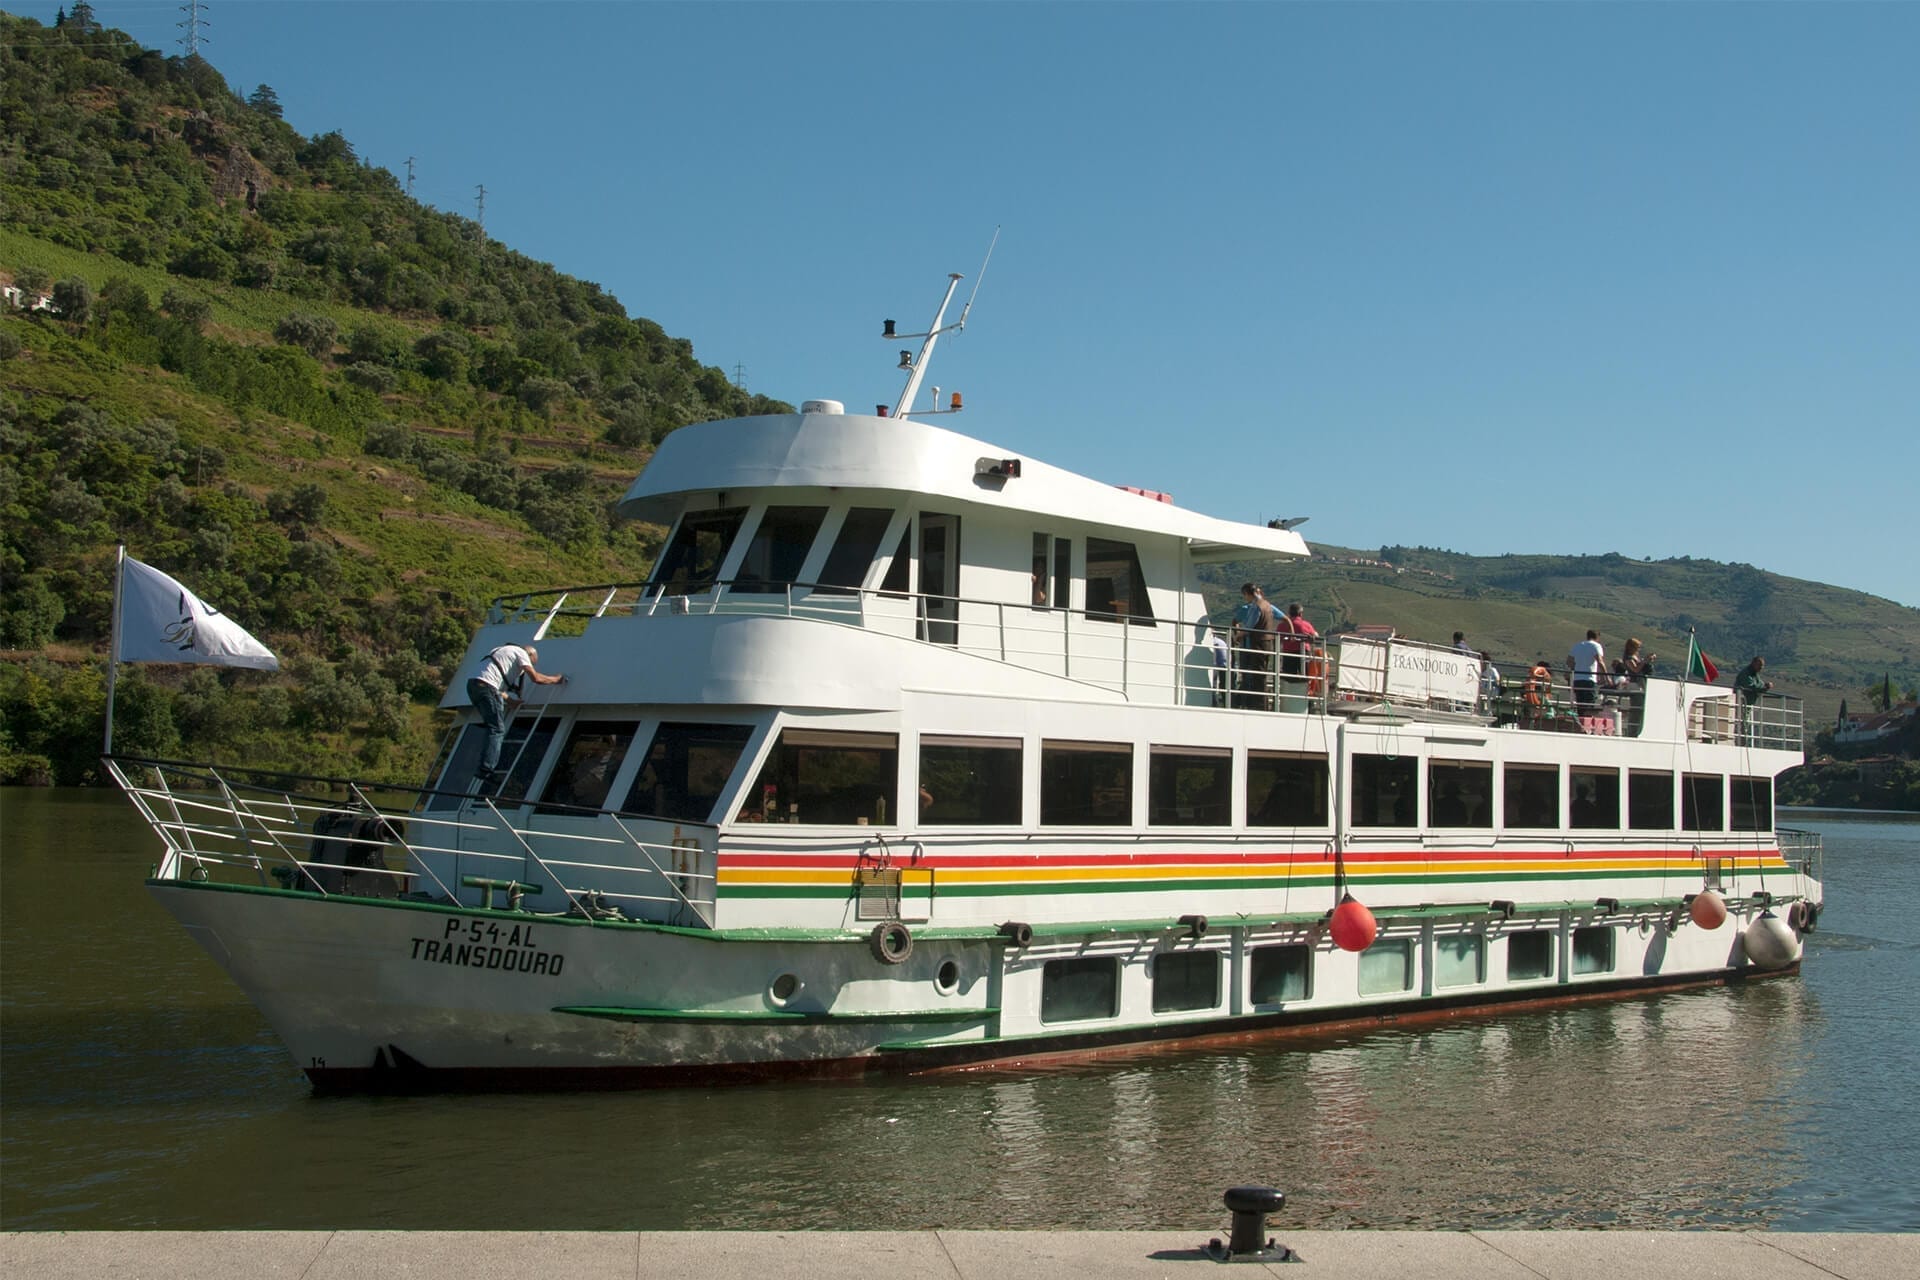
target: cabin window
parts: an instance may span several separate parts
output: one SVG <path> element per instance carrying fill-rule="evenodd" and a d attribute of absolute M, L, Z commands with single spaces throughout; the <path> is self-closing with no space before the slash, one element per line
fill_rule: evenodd
<path fill-rule="evenodd" d="M 893 514 L 889 509 L 855 507 L 847 513 L 821 572 L 819 590 L 828 594 L 849 594 L 862 588 Z"/>
<path fill-rule="evenodd" d="M 1571 826 L 1576 829 L 1605 830 L 1618 830 L 1620 825 L 1620 778 L 1618 770 L 1574 767 L 1570 772 L 1570 792 L 1569 803 Z"/>
<path fill-rule="evenodd" d="M 911 552 L 911 526 L 903 530 L 899 543 L 889 563 L 880 588 L 883 594 L 904 598 L 910 592 Z"/>
<path fill-rule="evenodd" d="M 688 513 L 682 518 L 670 542 L 657 563 L 653 579 L 656 594 L 685 595 L 709 589 L 717 582 L 720 567 L 744 520 L 746 508 L 726 508 Z"/>
<path fill-rule="evenodd" d="M 1576 975 L 1613 972 L 1615 964 L 1615 930 L 1610 926 L 1590 926 L 1577 928 L 1573 930 L 1571 972 Z"/>
<path fill-rule="evenodd" d="M 1119 965 L 1117 957 L 1084 957 L 1047 961 L 1044 966 L 1042 979 L 1041 1018 L 1043 1024 L 1109 1018 L 1118 1015 Z"/>
<path fill-rule="evenodd" d="M 679 821 L 707 822 L 733 774 L 753 730 L 749 725 L 664 722 L 658 726 L 622 807 L 624 811 Z M 755 798 L 749 797 L 747 807 L 752 807 Z"/>
<path fill-rule="evenodd" d="M 1304 945 L 1270 945 L 1256 948 L 1252 951 L 1249 980 L 1249 1000 L 1253 1005 L 1266 1005 L 1311 999 L 1312 949 Z"/>
<path fill-rule="evenodd" d="M 1508 977 L 1510 981 L 1533 981 L 1551 979 L 1554 974 L 1554 951 L 1555 933 L 1545 930 L 1532 930 L 1510 935 L 1507 941 L 1508 951 Z"/>
<path fill-rule="evenodd" d="M 921 736 L 919 749 L 920 821 L 926 825 L 1017 825 L 1022 819 L 1023 746 L 1019 739 Z"/>
<path fill-rule="evenodd" d="M 635 735 L 637 722 L 581 720 L 575 723 L 541 797 L 542 806 L 598 810 L 604 807 L 612 779 L 619 768 Z"/>
<path fill-rule="evenodd" d="M 1220 1002 L 1220 952 L 1207 951 L 1159 952 L 1152 959 L 1152 1007 L 1155 1014 L 1216 1009 Z"/>
<path fill-rule="evenodd" d="M 1086 611 L 1089 619 L 1153 626 L 1154 618 L 1136 548 L 1132 544 L 1090 536 L 1087 540 Z"/>
<path fill-rule="evenodd" d="M 1464 987 L 1482 984 L 1485 980 L 1485 938 L 1477 934 L 1435 936 L 1434 944 L 1434 984 L 1436 988 Z"/>
<path fill-rule="evenodd" d="M 1413 989 L 1412 945 L 1410 939 L 1377 940 L 1358 956 L 1358 993 L 1363 996 L 1401 993 Z"/>
<path fill-rule="evenodd" d="M 1531 828 L 1556 828 L 1560 826 L 1560 777 L 1558 767 L 1553 765 L 1530 765 L 1508 764 L 1505 769 L 1504 825 L 1508 827 Z"/>
<path fill-rule="evenodd" d="M 1352 788 L 1350 819 L 1354 826 L 1383 827 L 1412 827 L 1417 825 L 1417 760 L 1410 756 L 1384 756 L 1355 754 L 1352 759 Z"/>
<path fill-rule="evenodd" d="M 1153 747 L 1149 765 L 1149 825 L 1225 826 L 1231 822 L 1231 752 L 1225 749 L 1182 749 Z"/>
<path fill-rule="evenodd" d="M 1326 756 L 1249 751 L 1247 761 L 1246 786 L 1247 824 L 1251 827 L 1299 827 L 1324 828 L 1330 825 L 1329 768 Z"/>
<path fill-rule="evenodd" d="M 829 825 L 893 825 L 897 820 L 898 745 L 895 734 L 850 732 L 787 728 L 781 732 L 746 800 L 742 819 L 752 820 L 749 810 L 772 822 Z"/>
<path fill-rule="evenodd" d="M 1730 781 L 1731 801 L 1730 830 L 1757 832 L 1772 830 L 1773 812 L 1772 780 L 1768 778 L 1735 776 Z"/>
<path fill-rule="evenodd" d="M 1042 743 L 1041 824 L 1050 826 L 1127 825 L 1132 822 L 1132 748 L 1127 744 L 1051 741 Z"/>
<path fill-rule="evenodd" d="M 1052 607 L 1071 608 L 1071 539 L 1035 532 L 1033 538 L 1031 577 L 1032 606 L 1036 608 Z"/>
<path fill-rule="evenodd" d="M 513 717 L 504 738 L 498 764 L 508 775 L 492 795 L 502 805 L 523 801 L 540 767 L 559 723 L 558 718 L 536 715 Z M 487 731 L 483 723 L 468 724 L 455 747 L 439 783 L 441 789 L 426 807 L 431 811 L 456 809 L 468 794 L 483 750 Z"/>
<path fill-rule="evenodd" d="M 1493 769 L 1491 763 L 1481 762 L 1436 760 L 1429 764 L 1428 794 L 1432 826 L 1445 828 L 1490 829 L 1493 825 Z"/>
<path fill-rule="evenodd" d="M 1673 776 L 1671 772 L 1630 770 L 1628 782 L 1629 828 L 1636 830 L 1674 830 Z"/>
<path fill-rule="evenodd" d="M 731 586 L 734 591 L 763 593 L 784 591 L 798 580 L 801 568 L 825 518 L 826 507 L 768 506 L 748 544 Z"/>
<path fill-rule="evenodd" d="M 1689 831 L 1720 831 L 1724 829 L 1724 781 L 1722 775 L 1685 773 L 1682 777 L 1682 829 Z"/>

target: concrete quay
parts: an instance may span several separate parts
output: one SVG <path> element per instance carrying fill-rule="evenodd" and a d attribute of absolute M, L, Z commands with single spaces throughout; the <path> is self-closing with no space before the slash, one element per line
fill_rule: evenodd
<path fill-rule="evenodd" d="M 173 1280 L 393 1280 L 490 1280 L 533 1276 L 588 1280 L 1005 1280 L 1009 1277 L 1192 1280 L 1222 1273 L 1228 1280 L 1265 1274 L 1285 1280 L 1540 1280 L 1666 1280 L 1679 1275 L 1691 1280 L 1911 1280 L 1920 1275 L 1920 1234 L 1607 1231 L 1288 1231 L 1274 1225 L 1268 1234 L 1297 1253 L 1301 1261 L 1218 1263 L 1206 1255 L 1207 1231 L 1130 1232 L 925 1230 L 890 1232 L 533 1232 L 243 1231 L 11 1232 L 0 1236 L 0 1272 L 13 1280 Z"/>

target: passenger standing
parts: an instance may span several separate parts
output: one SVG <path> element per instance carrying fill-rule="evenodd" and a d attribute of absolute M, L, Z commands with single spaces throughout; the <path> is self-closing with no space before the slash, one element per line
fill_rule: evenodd
<path fill-rule="evenodd" d="M 1456 630 L 1453 634 L 1453 647 L 1455 651 L 1472 656 L 1474 652 L 1465 639 L 1464 632 Z"/>
<path fill-rule="evenodd" d="M 1739 741 L 1744 745 L 1754 745 L 1756 741 L 1755 724 L 1757 707 L 1763 695 L 1772 690 L 1774 684 L 1761 674 L 1765 666 L 1764 657 L 1755 655 L 1747 666 L 1735 676 L 1734 685 L 1739 699 L 1740 727 Z"/>
<path fill-rule="evenodd" d="M 1546 658 L 1540 657 L 1531 668 L 1522 688 L 1522 698 L 1525 710 L 1527 728 L 1543 728 L 1550 715 L 1552 695 L 1552 674 Z"/>
<path fill-rule="evenodd" d="M 490 652 L 479 675 L 469 679 L 466 686 L 469 698 L 488 731 L 475 777 L 485 790 L 495 781 L 508 721 L 507 697 L 511 695 L 518 702 L 525 677 L 546 685 L 565 683 L 564 675 L 542 673 L 536 669 L 538 650 L 531 646 L 503 645 Z"/>
<path fill-rule="evenodd" d="M 1237 672 L 1235 705 L 1243 708 L 1270 709 L 1270 686 L 1273 645 L 1278 616 L 1258 586 L 1248 581 L 1241 587 L 1243 602 L 1236 610 L 1233 628 L 1233 648 Z"/>
<path fill-rule="evenodd" d="M 1483 714 L 1493 714 L 1495 703 L 1502 691 L 1502 681 L 1500 673 L 1493 663 L 1487 651 L 1481 651 L 1478 656 L 1481 664 L 1481 677 L 1480 681 L 1483 704 Z"/>
<path fill-rule="evenodd" d="M 1589 628 L 1584 641 L 1576 643 L 1569 652 L 1568 665 L 1574 702 L 1578 714 L 1591 714 L 1597 707 L 1599 685 L 1606 677 L 1606 666 L 1603 648 L 1598 641 L 1598 632 Z"/>
<path fill-rule="evenodd" d="M 1285 625 L 1281 628 L 1282 636 L 1281 643 L 1286 652 L 1284 667 L 1286 674 L 1296 678 L 1304 676 L 1307 657 L 1311 650 L 1313 640 L 1318 638 L 1317 630 L 1311 622 L 1304 617 L 1302 605 L 1297 601 L 1290 604 L 1286 612 Z"/>

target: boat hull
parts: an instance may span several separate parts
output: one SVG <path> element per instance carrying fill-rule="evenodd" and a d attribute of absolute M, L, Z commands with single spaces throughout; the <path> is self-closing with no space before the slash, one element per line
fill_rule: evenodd
<path fill-rule="evenodd" d="M 148 887 L 258 1006 L 317 1090 L 396 1092 L 514 1089 L 602 1089 L 946 1070 L 1409 1025 L 1797 973 L 1798 963 L 1762 972 L 1741 954 L 1739 919 L 1709 932 L 1651 905 L 1620 917 L 1613 971 L 1537 982 L 1497 981 L 1452 992 L 1425 985 L 1396 996 L 1361 996 L 1349 984 L 1356 958 L 1332 946 L 1319 922 L 1244 924 L 1204 934 L 1138 927 L 1036 939 L 1024 948 L 993 936 L 956 937 L 929 930 L 903 959 L 886 958 L 866 936 L 815 937 L 796 931 L 710 931 L 155 879 Z M 1127 993 L 1111 1018 L 1050 1024 L 1043 1015 L 1043 978 L 1051 961 L 1097 954 L 1116 957 L 1124 975 L 1173 949 L 1217 949 L 1231 978 L 1215 1009 L 1162 1016 Z M 1253 1004 L 1239 979 L 1252 946 L 1275 940 L 1315 949 L 1315 990 L 1308 999 Z M 1384 934 L 1407 937 L 1422 968 L 1437 926 L 1384 917 Z M 1531 923 L 1566 932 L 1588 917 L 1564 914 Z M 1444 929 L 1490 927 L 1453 920 Z"/>

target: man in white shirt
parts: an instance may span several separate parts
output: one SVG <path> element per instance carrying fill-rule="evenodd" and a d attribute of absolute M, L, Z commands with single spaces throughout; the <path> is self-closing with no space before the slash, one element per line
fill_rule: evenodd
<path fill-rule="evenodd" d="M 491 650 L 479 674 L 467 681 L 467 693 L 488 732 L 475 778 L 484 790 L 490 788 L 495 778 L 508 723 L 507 695 L 519 698 L 524 678 L 530 678 L 539 684 L 551 685 L 565 683 L 564 675 L 543 673 L 535 669 L 539 653 L 532 646 L 504 645 Z"/>
<path fill-rule="evenodd" d="M 1599 684 L 1606 678 L 1604 651 L 1597 638 L 1597 631 L 1588 629 L 1585 640 L 1574 644 L 1568 656 L 1568 666 L 1577 714 L 1590 714 L 1597 708 Z"/>

